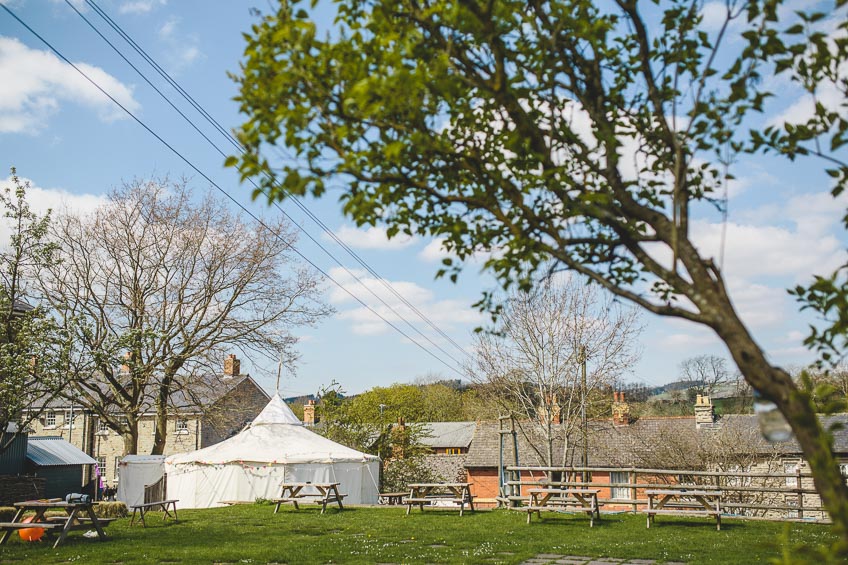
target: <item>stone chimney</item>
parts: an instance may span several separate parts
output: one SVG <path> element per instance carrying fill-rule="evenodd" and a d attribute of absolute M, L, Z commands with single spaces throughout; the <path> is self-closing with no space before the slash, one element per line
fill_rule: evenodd
<path fill-rule="evenodd" d="M 309 426 L 313 426 L 315 423 L 315 400 L 309 399 L 303 408 L 303 421 L 305 425 Z"/>
<path fill-rule="evenodd" d="M 695 411 L 695 418 L 696 428 L 699 428 L 703 425 L 711 425 L 715 423 L 715 416 L 713 407 L 710 397 L 705 395 L 697 395 L 694 411 Z"/>
<path fill-rule="evenodd" d="M 229 378 L 240 375 L 240 361 L 235 354 L 229 354 L 224 361 L 224 377 Z"/>
<path fill-rule="evenodd" d="M 625 426 L 630 424 L 632 420 L 630 412 L 630 406 L 625 400 L 624 392 L 614 392 L 614 400 L 612 405 L 613 423 L 614 426 Z"/>

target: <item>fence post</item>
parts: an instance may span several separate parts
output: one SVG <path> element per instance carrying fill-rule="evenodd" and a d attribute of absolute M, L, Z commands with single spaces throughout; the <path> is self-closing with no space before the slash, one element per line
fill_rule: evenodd
<path fill-rule="evenodd" d="M 803 510 L 804 504 L 802 487 L 801 470 L 801 466 L 800 464 L 796 466 L 796 485 L 798 501 L 798 518 L 803 519 L 804 512 Z"/>
<path fill-rule="evenodd" d="M 630 492 L 631 496 L 631 500 L 633 500 L 632 508 L 633 514 L 637 513 L 638 509 L 636 501 L 637 499 L 637 489 L 635 486 L 631 486 Z M 636 478 L 637 474 L 635 470 L 631 468 L 628 474 L 628 480 L 631 485 L 637 484 Z"/>

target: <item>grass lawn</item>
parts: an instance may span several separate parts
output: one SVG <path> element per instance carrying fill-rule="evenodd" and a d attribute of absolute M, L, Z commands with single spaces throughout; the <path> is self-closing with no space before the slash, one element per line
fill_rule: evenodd
<path fill-rule="evenodd" d="M 590 530 L 585 515 L 547 513 L 541 521 L 526 524 L 526 513 L 502 510 L 467 513 L 461 518 L 455 510 L 429 510 L 405 516 L 405 507 L 351 508 L 344 511 L 328 510 L 324 516 L 312 505 L 296 511 L 290 506 L 273 515 L 273 506 L 246 505 L 214 509 L 179 511 L 180 523 L 162 522 L 159 513 L 148 513 L 148 527 L 129 527 L 129 519 L 116 520 L 106 530 L 110 537 L 105 543 L 83 538 L 81 531 L 74 531 L 56 551 L 46 542 L 22 542 L 16 533 L 0 550 L 0 562 L 159 563 L 440 563 L 517 563 L 541 553 L 549 553 L 696 563 L 764 563 L 780 554 L 780 540 L 785 524 L 756 521 L 724 520 L 720 533 L 712 520 L 659 517 L 654 527 L 646 529 L 644 515 L 608 514 Z M 790 543 L 820 544 L 832 540 L 828 527 L 811 524 L 790 525 Z"/>

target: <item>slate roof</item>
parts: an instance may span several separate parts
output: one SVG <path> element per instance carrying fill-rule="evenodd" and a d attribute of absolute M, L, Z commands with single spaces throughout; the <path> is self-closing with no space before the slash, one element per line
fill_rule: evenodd
<path fill-rule="evenodd" d="M 424 424 L 424 429 L 429 435 L 420 439 L 422 443 L 432 448 L 442 448 L 459 447 L 466 448 L 471 444 L 474 434 L 476 426 L 476 422 L 429 422 Z"/>
<path fill-rule="evenodd" d="M 690 445 L 697 445 L 723 434 L 730 449 L 736 445 L 763 455 L 778 453 L 789 455 L 801 455 L 800 446 L 793 440 L 773 445 L 761 437 L 755 415 L 728 415 L 718 419 L 712 426 L 702 426 L 700 430 L 696 428 L 694 416 L 674 417 L 639 418 L 627 426 L 614 426 L 610 420 L 590 421 L 588 427 L 588 465 L 594 467 L 639 466 L 660 448 L 670 449 L 691 439 Z M 499 422 L 479 422 L 469 449 L 466 466 L 474 468 L 499 466 Z M 579 465 L 582 452 L 582 435 L 577 427 L 572 432 L 567 450 L 563 456 L 564 440 L 560 438 L 554 442 L 554 460 L 563 465 Z M 834 424 L 842 424 L 843 429 L 834 431 L 834 449 L 836 453 L 848 454 L 848 413 L 822 417 L 822 423 L 827 428 Z M 521 431 L 517 431 L 519 459 L 519 465 L 542 466 L 545 459 L 539 456 Z M 515 464 L 511 436 L 507 435 L 504 442 L 504 459 L 507 464 Z M 524 426 L 532 440 L 534 426 Z M 536 435 L 533 443 L 539 446 L 546 444 Z"/>
<path fill-rule="evenodd" d="M 59 437 L 29 437 L 26 457 L 34 464 L 40 467 L 96 464 L 95 460 L 70 443 Z"/>
<path fill-rule="evenodd" d="M 212 405 L 244 382 L 250 380 L 270 401 L 270 396 L 248 375 L 240 375 L 224 379 L 223 375 L 205 375 L 196 381 L 171 393 L 171 405 L 178 412 L 198 412 L 203 407 Z M 44 408 L 55 410 L 62 410 L 71 408 L 71 400 L 60 396 L 55 396 L 43 404 Z M 74 405 L 75 410 L 82 410 L 81 406 L 77 401 Z M 33 406 L 42 406 L 36 401 Z M 152 407 L 152 401 L 148 404 Z"/>

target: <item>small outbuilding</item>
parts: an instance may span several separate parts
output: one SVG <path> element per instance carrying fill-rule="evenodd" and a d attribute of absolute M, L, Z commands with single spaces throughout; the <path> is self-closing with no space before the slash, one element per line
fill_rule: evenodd
<path fill-rule="evenodd" d="M 48 498 L 63 497 L 70 493 L 81 492 L 87 482 L 86 478 L 90 476 L 90 469 L 86 466 L 97 464 L 95 460 L 70 443 L 59 437 L 28 437 L 27 452 L 27 473 L 46 479 L 44 496 Z"/>
<path fill-rule="evenodd" d="M 165 455 L 126 455 L 119 464 L 119 480 L 116 499 L 126 503 L 130 507 L 145 503 L 145 486 L 152 485 L 161 480 L 164 474 Z"/>

